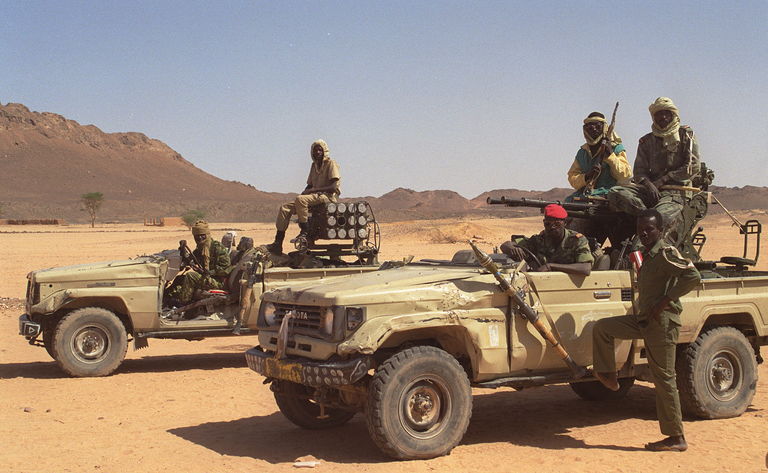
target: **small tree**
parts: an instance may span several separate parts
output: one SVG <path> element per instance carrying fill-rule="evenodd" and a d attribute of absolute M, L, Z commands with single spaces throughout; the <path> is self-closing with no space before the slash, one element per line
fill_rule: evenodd
<path fill-rule="evenodd" d="M 104 195 L 100 192 L 90 192 L 92 193 L 81 194 L 81 201 L 85 209 L 80 209 L 88 212 L 91 219 L 91 227 L 93 228 L 95 224 L 96 215 L 104 200 Z"/>
<path fill-rule="evenodd" d="M 189 209 L 184 212 L 181 216 L 181 218 L 185 225 L 189 228 L 193 226 L 196 221 L 205 219 L 206 214 L 203 210 L 197 209 Z"/>

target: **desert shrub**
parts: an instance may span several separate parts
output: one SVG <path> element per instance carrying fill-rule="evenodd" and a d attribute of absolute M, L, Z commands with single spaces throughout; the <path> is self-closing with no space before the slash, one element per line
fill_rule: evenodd
<path fill-rule="evenodd" d="M 189 228 L 193 226 L 196 221 L 200 220 L 205 219 L 206 215 L 205 211 L 198 209 L 189 209 L 184 212 L 181 216 L 181 218 L 185 225 Z"/>

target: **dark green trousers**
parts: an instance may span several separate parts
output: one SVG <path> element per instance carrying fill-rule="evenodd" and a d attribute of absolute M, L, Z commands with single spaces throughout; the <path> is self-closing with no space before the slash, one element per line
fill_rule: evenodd
<path fill-rule="evenodd" d="M 669 312 L 661 312 L 661 322 L 651 321 L 642 327 L 635 315 L 630 315 L 606 318 L 597 321 L 593 330 L 593 370 L 599 372 L 616 372 L 614 339 L 644 339 L 648 362 L 655 386 L 657 414 L 662 434 L 669 436 L 683 435 L 682 417 L 676 381 L 675 363 L 677 342 L 679 334 L 679 326 L 669 321 Z"/>

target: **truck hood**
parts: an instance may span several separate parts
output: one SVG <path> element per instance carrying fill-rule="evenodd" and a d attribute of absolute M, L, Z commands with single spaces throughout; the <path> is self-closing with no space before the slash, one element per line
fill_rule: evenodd
<path fill-rule="evenodd" d="M 33 277 L 37 283 L 55 282 L 65 282 L 121 279 L 155 277 L 160 274 L 160 264 L 164 259 L 157 256 L 142 256 L 132 259 L 119 260 L 50 268 L 31 272 L 27 277 Z"/>
<path fill-rule="evenodd" d="M 454 291 L 457 285 L 461 286 L 459 290 L 465 292 L 475 292 L 462 282 L 484 276 L 480 267 L 461 267 L 457 268 L 440 266 L 435 267 L 414 265 L 400 268 L 377 271 L 334 279 L 326 282 L 276 289 L 266 292 L 263 297 L 264 301 L 319 306 L 388 303 L 400 301 L 410 301 L 440 300 L 445 298 L 445 286 L 450 285 Z"/>

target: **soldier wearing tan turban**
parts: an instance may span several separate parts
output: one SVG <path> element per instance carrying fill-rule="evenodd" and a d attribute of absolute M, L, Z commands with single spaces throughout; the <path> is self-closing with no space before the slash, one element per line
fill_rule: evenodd
<path fill-rule="evenodd" d="M 634 184 L 615 187 L 606 195 L 613 209 L 636 215 L 646 208 L 654 208 L 662 214 L 668 228 L 675 228 L 680 220 L 680 213 L 686 197 L 690 197 L 690 192 L 662 189 L 664 185 L 691 186 L 691 179 L 699 174 L 700 170 L 699 148 L 693 130 L 687 126 L 680 125 L 679 111 L 670 98 L 660 96 L 648 107 L 652 120 L 652 132 L 640 138 L 634 166 Z"/>
<path fill-rule="evenodd" d="M 295 212 L 297 216 L 300 232 L 297 238 L 307 237 L 308 207 L 324 203 L 335 202 L 340 194 L 340 174 L 338 164 L 331 158 L 327 143 L 322 140 L 317 140 L 311 144 L 312 163 L 307 181 L 306 187 L 296 199 L 281 206 L 276 221 L 276 232 L 274 242 L 268 245 L 266 249 L 275 254 L 282 254 L 282 245 L 291 217 Z"/>
<path fill-rule="evenodd" d="M 197 290 L 219 289 L 223 287 L 222 283 L 228 275 L 230 260 L 227 250 L 221 243 L 212 238 L 207 222 L 199 219 L 192 227 L 192 233 L 196 243 L 196 249 L 192 252 L 199 267 L 184 273 L 180 281 L 176 281 L 166 294 L 180 304 L 185 305 L 192 301 Z"/>

